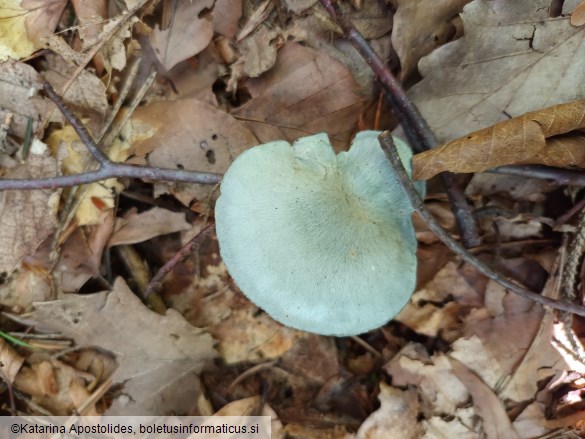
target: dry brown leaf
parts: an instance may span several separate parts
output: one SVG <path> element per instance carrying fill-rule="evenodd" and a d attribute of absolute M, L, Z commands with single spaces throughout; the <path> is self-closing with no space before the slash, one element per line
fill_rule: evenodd
<path fill-rule="evenodd" d="M 417 290 L 425 285 L 432 280 L 441 269 L 449 262 L 454 259 L 453 253 L 442 243 L 435 243 L 430 245 L 419 245 L 417 249 L 417 283 L 416 288 Z"/>
<path fill-rule="evenodd" d="M 83 112 L 85 116 L 92 116 L 98 123 L 106 113 L 108 106 L 108 102 L 106 94 L 106 87 L 102 81 L 94 74 L 90 73 L 89 71 L 83 70 L 70 86 L 63 96 L 64 101 L 70 106 Z M 43 73 L 45 79 L 57 90 L 69 80 L 76 69 L 76 67 L 67 63 L 58 56 L 47 56 L 47 64 L 46 69 Z"/>
<path fill-rule="evenodd" d="M 571 26 L 569 22 L 568 10 L 571 6 L 566 2 L 563 16 L 552 18 L 548 16 L 550 0 L 509 1 L 475 0 L 465 6 L 462 15 L 465 35 L 460 39 L 439 48 L 420 61 L 419 69 L 424 79 L 410 90 L 410 95 L 440 141 L 446 142 L 512 117 L 531 111 L 572 100 L 585 98 L 585 47 L 582 43 L 584 29 Z"/>
<path fill-rule="evenodd" d="M 204 11 L 213 7 L 214 0 L 201 0 L 192 2 L 179 0 L 172 0 L 170 4 L 171 16 L 168 27 L 163 30 L 157 26 L 150 35 L 150 40 L 160 62 L 167 71 L 171 70 L 174 66 L 202 51 L 210 42 L 213 36 L 214 25 L 211 16 Z"/>
<path fill-rule="evenodd" d="M 60 190 L 43 190 L 21 191 L 0 191 L 0 210 L 2 214 L 0 218 L 0 272 L 6 272 L 11 273 L 24 256 L 34 253 L 37 248 L 55 229 L 57 222 L 57 210 Z M 3 177 L 8 178 L 39 178 L 55 176 L 57 172 L 57 165 L 55 159 L 45 154 L 32 153 L 26 163 L 8 171 Z"/>
<path fill-rule="evenodd" d="M 310 7 L 317 3 L 317 0 L 285 0 L 284 3 L 287 9 L 295 13 L 295 14 L 299 14 Z"/>
<path fill-rule="evenodd" d="M 79 36 L 83 42 L 84 50 L 91 47 L 99 42 L 99 36 L 108 17 L 108 6 L 106 1 L 102 0 L 72 0 L 72 4 L 75 12 L 76 17 L 80 24 L 78 28 Z"/>
<path fill-rule="evenodd" d="M 384 370 L 392 376 L 394 385 L 402 387 L 409 386 L 417 386 L 419 390 L 421 407 L 421 411 L 429 414 L 440 415 L 444 413 L 454 414 L 458 408 L 463 406 L 470 396 L 466 389 L 453 373 L 447 357 L 441 354 L 429 357 L 421 345 L 413 343 L 409 343 L 384 366 Z"/>
<path fill-rule="evenodd" d="M 52 331 L 58 331 L 74 339 L 79 346 L 96 346 L 115 353 L 119 366 L 112 378 L 116 383 L 123 384 L 122 395 L 115 399 L 108 411 L 111 415 L 136 414 L 145 415 L 171 412 L 188 413 L 196 406 L 197 394 L 199 387 L 198 374 L 215 356 L 211 337 L 204 331 L 189 325 L 177 311 L 169 309 L 164 317 L 147 309 L 128 288 L 122 279 L 118 279 L 111 292 L 98 293 L 89 296 L 69 295 L 57 301 L 36 304 L 36 309 L 31 316 L 42 327 Z"/>
<path fill-rule="evenodd" d="M 51 274 L 64 293 L 77 292 L 91 278 L 100 276 L 100 266 L 104 249 L 112 233 L 114 226 L 114 209 L 109 209 L 102 213 L 102 219 L 95 225 L 76 229 L 60 248 L 59 261 Z"/>
<path fill-rule="evenodd" d="M 416 332 L 433 337 L 438 336 L 440 331 L 445 332 L 441 336 L 449 338 L 461 333 L 459 314 L 464 309 L 474 306 L 482 306 L 481 292 L 476 291 L 463 277 L 459 272 L 456 263 L 448 262 L 442 269 L 438 271 L 432 280 L 414 293 L 410 301 L 405 307 L 395 318 Z M 451 301 L 444 305 L 439 305 L 451 297 Z"/>
<path fill-rule="evenodd" d="M 413 157 L 413 179 L 426 180 L 443 171 L 448 171 L 464 173 L 469 172 L 480 172 L 490 168 L 511 164 L 542 164 L 554 166 L 582 165 L 585 154 L 585 135 L 564 136 L 552 139 L 549 143 L 545 139 L 585 127 L 585 100 L 581 100 L 553 106 L 519 116 L 508 121 L 500 122 L 488 128 L 475 132 Z"/>
<path fill-rule="evenodd" d="M 454 30 L 449 20 L 456 16 L 470 0 L 439 0 L 398 0 L 393 3 L 398 7 L 394 17 L 392 33 L 392 42 L 401 62 L 401 78 L 406 78 L 416 71 L 417 64 L 421 57 L 428 54 L 438 46 L 447 42 Z"/>
<path fill-rule="evenodd" d="M 185 220 L 185 213 L 175 212 L 162 208 L 156 207 L 147 211 L 141 213 L 131 212 L 123 218 L 118 218 L 116 226 L 116 230 L 108 242 L 108 247 L 124 244 L 133 244 L 146 241 L 155 237 L 176 232 L 187 230 L 191 228 L 190 224 Z"/>
<path fill-rule="evenodd" d="M 33 53 L 36 49 L 35 44 L 28 38 L 25 20 L 27 11 L 20 6 L 21 0 L 2 0 L 0 3 L 0 62 L 11 60 L 18 60 L 26 57 Z"/>
<path fill-rule="evenodd" d="M 47 114 L 50 109 L 54 108 L 52 102 L 39 96 L 31 96 L 31 90 L 37 82 L 37 72 L 30 66 L 26 64 L 13 61 L 0 62 L 0 103 L 0 120 L 4 121 L 8 114 L 12 114 L 12 120 L 9 131 L 22 138 L 25 134 L 28 118 L 31 118 L 33 122 L 33 130 L 38 129 L 39 121 Z M 55 114 L 51 119 L 53 122 L 61 120 L 61 117 L 55 112 L 51 112 Z"/>
<path fill-rule="evenodd" d="M 28 360 L 33 365 L 22 369 L 15 382 L 15 387 L 21 391 L 30 395 L 34 402 L 54 414 L 62 416 L 69 415 L 78 408 L 73 401 L 71 392 L 72 387 L 79 389 L 92 381 L 95 377 L 88 373 L 78 370 L 63 362 L 53 358 L 45 353 L 34 353 Z M 79 390 L 73 396 L 79 396 Z"/>
<path fill-rule="evenodd" d="M 214 416 L 270 416 L 271 420 L 271 438 L 276 439 L 280 439 L 284 437 L 282 424 L 278 417 L 278 414 L 259 396 L 252 396 L 250 397 L 230 402 L 224 406 L 218 411 L 214 413 Z"/>
<path fill-rule="evenodd" d="M 417 398 L 417 393 L 414 389 L 402 390 L 386 385 L 384 382 L 380 382 L 380 393 L 378 397 L 381 405 L 380 408 L 370 415 L 362 424 L 356 435 L 356 439 L 383 439 L 390 438 L 415 439 L 419 437 L 422 427 L 417 421 L 419 405 Z"/>
<path fill-rule="evenodd" d="M 147 157 L 150 166 L 220 173 L 224 173 L 235 158 L 246 149 L 257 144 L 257 139 L 243 124 L 224 112 L 194 98 L 190 98 L 169 102 L 157 102 L 137 109 L 131 119 L 134 143 L 137 157 Z M 215 188 L 205 185 L 177 185 L 171 192 L 188 207 L 194 199 L 205 200 Z M 159 185 L 158 194 L 167 186 Z"/>
<path fill-rule="evenodd" d="M 234 37 L 238 29 L 238 23 L 242 15 L 242 0 L 216 0 L 213 10 L 213 17 L 214 31 L 230 39 Z"/>
<path fill-rule="evenodd" d="M 53 34 L 57 26 L 67 4 L 67 0 L 22 0 L 21 7 L 27 11 L 25 22 L 28 37 L 35 44 L 36 48 L 41 48 L 46 44 L 42 39 Z"/>
<path fill-rule="evenodd" d="M 278 32 L 265 26 L 260 26 L 239 43 L 240 59 L 231 67 L 233 72 L 235 71 L 249 78 L 256 78 L 274 66 L 277 54 L 277 50 L 274 41 L 278 35 Z M 232 77 L 232 81 L 236 78 Z"/>
<path fill-rule="evenodd" d="M 261 143 L 277 140 L 293 141 L 304 136 L 325 131 L 329 134 L 333 144 L 338 149 L 347 148 L 351 135 L 355 128 L 362 106 L 363 99 L 354 92 L 357 85 L 351 75 L 343 65 L 327 55 L 290 42 L 280 49 L 275 67 L 260 78 L 247 80 L 246 84 L 252 96 L 251 100 L 233 112 L 236 117 L 243 119 Z"/>
<path fill-rule="evenodd" d="M 22 370 L 22 374 L 18 378 L 16 385 L 18 389 L 32 396 L 44 396 L 55 395 L 59 390 L 53 367 L 50 361 L 44 360 L 32 363 L 31 368 L 26 368 Z"/>
<path fill-rule="evenodd" d="M 80 24 L 78 28 L 79 37 L 82 42 L 82 46 L 83 50 L 88 50 L 100 42 L 101 38 L 105 38 L 106 33 L 104 30 L 112 25 L 108 21 L 108 6 L 107 1 L 103 0 L 96 1 L 94 0 L 73 0 L 72 2 L 76 17 Z M 103 70 L 106 66 L 111 72 L 111 64 L 107 56 L 111 41 L 108 41 L 100 52 L 93 59 L 98 75 L 101 76 Z M 116 24 L 116 20 L 111 20 Z M 124 50 L 121 51 L 125 54 Z"/>
<path fill-rule="evenodd" d="M 573 11 L 571 15 L 571 24 L 574 26 L 582 26 L 585 22 L 585 1 L 583 1 L 577 5 Z"/>
<path fill-rule="evenodd" d="M 353 8 L 344 2 L 340 4 L 350 18 L 352 23 L 364 38 L 375 40 L 389 33 L 393 26 L 393 19 L 392 12 L 387 2 L 372 1 L 362 2 L 361 8 Z"/>
<path fill-rule="evenodd" d="M 203 281 L 208 285 L 212 282 L 220 282 L 220 292 L 209 297 L 199 309 L 200 316 L 192 320 L 209 328 L 214 338 L 218 340 L 217 349 L 224 361 L 228 364 L 243 362 L 256 362 L 279 358 L 295 347 L 299 340 L 308 337 L 306 333 L 282 326 L 273 320 L 265 313 L 258 314 L 258 308 L 238 293 L 229 288 L 223 287 L 225 280 L 213 274 Z"/>
<path fill-rule="evenodd" d="M 25 360 L 22 356 L 17 353 L 7 342 L 4 338 L 0 338 L 0 377 L 9 384 L 13 384 L 16 376 L 19 372 Z"/>
<path fill-rule="evenodd" d="M 477 415 L 481 417 L 483 421 L 483 429 L 488 439 L 519 439 L 518 433 L 514 428 L 508 416 L 502 403 L 491 389 L 476 375 L 462 363 L 452 358 L 450 360 L 453 371 L 459 380 L 464 384 L 471 395 Z"/>

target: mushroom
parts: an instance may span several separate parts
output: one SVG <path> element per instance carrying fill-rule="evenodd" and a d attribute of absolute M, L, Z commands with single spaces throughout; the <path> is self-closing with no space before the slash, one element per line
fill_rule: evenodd
<path fill-rule="evenodd" d="M 215 211 L 217 234 L 222 258 L 235 283 L 250 300 L 276 320 L 290 327 L 325 335 L 345 336 L 358 334 L 380 327 L 396 315 L 409 300 L 416 283 L 416 240 L 411 218 L 412 208 L 398 183 L 377 139 L 379 132 L 365 131 L 357 134 L 349 151 L 336 155 L 325 133 L 298 139 L 293 146 L 283 140 L 267 143 L 248 149 L 236 159 L 224 176 Z M 412 152 L 403 141 L 395 139 L 401 158 L 410 175 Z"/>

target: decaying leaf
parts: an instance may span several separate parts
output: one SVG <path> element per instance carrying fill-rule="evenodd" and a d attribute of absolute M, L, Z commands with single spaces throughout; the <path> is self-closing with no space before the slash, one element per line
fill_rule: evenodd
<path fill-rule="evenodd" d="M 33 122 L 33 130 L 36 130 L 40 119 L 47 114 L 51 108 L 54 108 L 52 102 L 37 95 L 31 97 L 31 91 L 34 85 L 38 82 L 37 73 L 32 67 L 26 64 L 13 61 L 7 61 L 5 62 L 0 62 L 0 103 L 0 119 L 4 121 L 8 114 L 12 114 L 12 120 L 9 128 L 12 133 L 22 138 L 25 134 L 28 119 L 30 118 Z M 54 112 L 50 121 L 56 121 L 61 120 L 61 116 Z"/>
<path fill-rule="evenodd" d="M 173 0 L 169 3 L 172 11 L 170 21 L 166 29 L 155 28 L 150 37 L 152 45 L 161 63 L 167 71 L 171 69 L 180 62 L 192 57 L 203 50 L 209 43 L 213 35 L 214 26 L 211 16 L 205 13 L 206 9 L 212 8 L 214 1 L 210 0 L 189 1 Z"/>
<path fill-rule="evenodd" d="M 328 56 L 297 44 L 289 43 L 280 49 L 275 66 L 260 78 L 247 80 L 246 84 L 252 96 L 251 100 L 233 112 L 236 117 L 243 119 L 261 143 L 284 139 L 292 142 L 300 137 L 320 132 L 326 131 L 335 147 L 339 149 L 346 148 L 359 116 L 363 100 L 353 91 L 357 86 L 351 75 L 343 65 Z"/>
<path fill-rule="evenodd" d="M 382 406 L 368 418 L 361 426 L 357 434 L 357 439 L 380 439 L 392 437 L 398 437 L 406 439 L 414 439 L 418 438 L 421 432 L 421 426 L 417 423 L 418 407 L 417 393 L 411 389 L 403 391 L 385 384 L 381 381 L 379 399 Z"/>
<path fill-rule="evenodd" d="M 106 88 L 103 82 L 95 75 L 85 70 L 83 70 L 64 94 L 63 98 L 67 104 L 86 116 L 92 116 L 98 121 L 105 115 L 108 105 L 106 94 Z M 45 79 L 57 90 L 70 79 L 76 68 L 76 66 L 68 64 L 59 57 L 53 56 L 47 56 L 47 68 L 44 73 Z"/>
<path fill-rule="evenodd" d="M 0 272 L 12 272 L 23 257 L 34 252 L 37 248 L 55 229 L 57 221 L 56 216 L 60 190 L 44 190 L 22 191 L 0 191 L 0 210 L 2 214 L 0 218 Z M 57 166 L 56 161 L 46 153 L 31 154 L 26 163 L 10 170 L 2 176 L 6 178 L 38 178 L 49 177 L 57 175 Z"/>
<path fill-rule="evenodd" d="M 464 384 L 471 395 L 477 414 L 483 419 L 483 429 L 488 438 L 499 439 L 518 439 L 519 437 L 517 432 L 512 425 L 503 405 L 494 392 L 476 375 L 463 364 L 454 359 L 449 359 L 454 373 L 460 381 Z"/>
<path fill-rule="evenodd" d="M 570 25 L 568 15 L 552 18 L 548 16 L 550 0 L 512 1 L 475 0 L 465 6 L 462 15 L 465 35 L 460 39 L 441 47 L 420 61 L 419 69 L 424 79 L 411 89 L 410 95 L 421 112 L 441 142 L 449 141 L 515 116 L 549 106 L 585 97 L 585 47 L 582 43 L 584 27 L 577 28 Z"/>
<path fill-rule="evenodd" d="M 28 36 L 25 22 L 27 14 L 27 10 L 20 6 L 20 0 L 0 0 L 0 61 L 15 60 L 19 60 L 28 56 L 33 53 L 36 49 L 34 42 Z"/>
<path fill-rule="evenodd" d="M 564 104 L 557 105 L 528 113 L 470 134 L 428 151 L 413 156 L 413 178 L 424 180 L 444 171 L 461 172 L 480 172 L 490 168 L 511 164 L 541 164 L 560 167 L 585 165 L 585 136 L 582 132 L 571 135 L 562 135 L 585 127 L 585 99 Z"/>
<path fill-rule="evenodd" d="M 9 384 L 13 383 L 16 376 L 20 370 L 25 360 L 22 356 L 17 353 L 8 343 L 4 338 L 0 338 L 0 377 Z"/>
<path fill-rule="evenodd" d="M 132 244 L 142 242 L 161 235 L 187 230 L 191 228 L 190 224 L 185 220 L 185 214 L 156 207 L 147 211 L 138 214 L 134 211 L 122 218 L 118 218 L 116 226 L 116 231 L 112 236 L 108 243 L 110 247 L 123 244 Z"/>
<path fill-rule="evenodd" d="M 159 102 L 138 108 L 131 118 L 133 142 L 136 156 L 142 158 L 148 155 L 148 164 L 157 167 L 193 170 L 207 172 L 224 173 L 235 158 L 246 149 L 259 143 L 255 137 L 243 124 L 224 112 L 194 98 L 173 101 Z M 189 205 L 195 199 L 205 200 L 215 188 L 202 185 L 178 185 L 171 191 L 184 205 Z M 168 191 L 167 186 L 159 185 L 158 192 Z"/>
<path fill-rule="evenodd" d="M 100 266 L 104 250 L 114 227 L 114 209 L 108 209 L 101 213 L 94 226 L 78 227 L 61 246 L 59 254 L 59 262 L 53 270 L 52 275 L 61 290 L 66 293 L 78 292 L 81 287 L 91 278 L 100 277 Z"/>
<path fill-rule="evenodd" d="M 414 72 L 421 57 L 427 54 L 440 45 L 445 43 L 450 35 L 454 33 L 453 25 L 448 21 L 457 15 L 470 0 L 414 0 L 398 0 L 394 2 L 397 9 L 394 16 L 392 34 L 392 42 L 401 62 L 401 78 L 407 78 Z"/>
<path fill-rule="evenodd" d="M 89 296 L 71 295 L 57 301 L 36 304 L 36 311 L 30 316 L 42 327 L 52 331 L 57 331 L 74 339 L 79 346 L 96 346 L 115 353 L 119 366 L 112 378 L 115 382 L 123 384 L 122 395 L 115 399 L 108 413 L 114 415 L 152 415 L 171 412 L 190 413 L 196 405 L 198 388 L 198 374 L 215 356 L 211 338 L 206 332 L 187 323 L 179 313 L 169 308 L 165 316 L 161 316 L 147 309 L 128 288 L 122 279 L 118 279 L 112 291 L 94 294 Z"/>

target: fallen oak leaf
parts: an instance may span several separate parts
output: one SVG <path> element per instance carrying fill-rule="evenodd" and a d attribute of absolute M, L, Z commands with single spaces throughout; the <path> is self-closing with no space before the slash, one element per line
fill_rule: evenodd
<path fill-rule="evenodd" d="M 38 322 L 38 327 L 58 332 L 75 339 L 78 346 L 95 346 L 114 353 L 119 366 L 112 376 L 113 381 L 123 385 L 120 396 L 115 399 L 106 414 L 125 415 L 135 414 L 146 415 L 170 412 L 189 413 L 195 409 L 199 385 L 198 374 L 216 355 L 211 336 L 203 330 L 192 326 L 175 310 L 169 309 L 164 317 L 148 310 L 130 290 L 122 279 L 117 279 L 111 292 L 96 293 L 88 296 L 66 295 L 60 300 L 35 304 L 36 309 L 30 317 Z"/>
<path fill-rule="evenodd" d="M 585 128 L 585 99 L 545 108 L 537 111 L 529 112 L 507 121 L 499 122 L 490 127 L 475 132 L 413 157 L 414 180 L 426 180 L 441 172 L 447 171 L 465 173 L 480 172 L 490 168 L 512 164 L 544 164 L 558 166 L 578 165 L 583 162 L 584 153 L 585 136 L 576 134 L 571 136 L 553 137 L 568 133 L 574 130 Z"/>

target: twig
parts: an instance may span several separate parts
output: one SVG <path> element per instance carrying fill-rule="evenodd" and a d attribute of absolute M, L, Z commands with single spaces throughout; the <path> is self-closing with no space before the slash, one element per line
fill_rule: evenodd
<path fill-rule="evenodd" d="M 346 16 L 342 13 L 337 4 L 333 4 L 331 0 L 320 0 L 322 5 L 341 28 L 345 36 L 362 56 L 377 76 L 387 93 L 388 98 L 415 152 L 421 152 L 431 149 L 437 145 L 436 139 L 430 128 L 412 101 L 406 94 L 400 83 L 392 74 L 381 59 L 363 37 Z M 481 243 L 474 217 L 461 189 L 457 184 L 453 174 L 442 172 L 441 177 L 449 198 L 461 237 L 465 247 L 474 247 Z"/>
<path fill-rule="evenodd" d="M 109 29 L 107 33 L 100 36 L 100 40 L 86 53 L 81 63 L 77 67 L 70 77 L 60 89 L 60 94 L 64 95 L 73 83 L 78 78 L 81 73 L 103 47 L 123 26 L 131 17 L 151 0 L 140 0 L 131 9 L 114 19 L 118 19 L 117 23 Z M 49 120 L 53 110 L 50 110 L 46 115 L 41 122 L 37 131 L 37 135 L 43 131 Z"/>
<path fill-rule="evenodd" d="M 215 224 L 210 224 L 205 227 L 165 264 L 163 265 L 149 283 L 143 294 L 144 298 L 146 299 L 156 291 L 161 284 L 165 276 L 181 261 L 192 253 L 194 248 L 200 245 L 214 233 L 215 229 Z"/>
<path fill-rule="evenodd" d="M 43 88 L 75 130 L 84 144 L 100 165 L 99 169 L 85 173 L 36 179 L 32 180 L 26 179 L 0 179 L 0 190 L 24 190 L 47 189 L 76 186 L 104 180 L 111 178 L 121 178 L 125 177 L 158 181 L 168 181 L 193 183 L 213 185 L 221 182 L 222 174 L 172 169 L 158 168 L 111 162 L 107 156 L 100 151 L 93 139 L 79 120 L 66 106 L 50 85 L 44 83 Z"/>
<path fill-rule="evenodd" d="M 101 152 L 91 136 L 83 124 L 73 114 L 65 105 L 63 101 L 48 82 L 42 84 L 44 90 L 74 129 L 78 135 L 80 139 L 84 144 L 95 159 L 102 165 L 106 164 L 110 162 L 107 156 Z"/>
<path fill-rule="evenodd" d="M 530 291 L 516 283 L 512 282 L 495 271 L 485 263 L 471 254 L 458 243 L 441 227 L 437 221 L 427 209 L 414 187 L 399 157 L 391 135 L 387 130 L 379 136 L 380 144 L 394 171 L 405 193 L 409 199 L 413 207 L 429 228 L 446 246 L 465 261 L 472 265 L 480 272 L 503 286 L 510 291 L 522 297 L 552 308 L 579 315 L 585 316 L 585 308 L 572 303 L 561 302 Z"/>
<path fill-rule="evenodd" d="M 509 166 L 504 166 L 492 169 L 486 172 L 521 176 L 539 179 L 551 180 L 561 185 L 585 186 L 585 173 L 581 170 L 565 169 L 540 165 L 511 165 Z"/>

